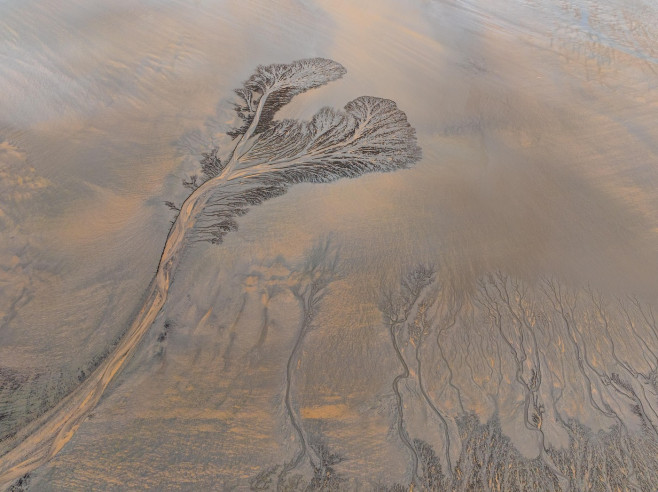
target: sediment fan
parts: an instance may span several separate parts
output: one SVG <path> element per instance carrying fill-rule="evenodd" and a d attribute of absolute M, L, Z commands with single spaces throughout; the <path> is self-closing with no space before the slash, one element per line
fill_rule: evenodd
<path fill-rule="evenodd" d="M 233 145 L 222 159 L 217 148 L 206 153 L 201 163 L 204 180 L 198 183 L 196 179 L 186 183 L 192 192 L 179 208 L 169 201 L 169 206 L 178 210 L 178 215 L 172 226 L 162 253 L 157 272 L 145 296 L 146 300 L 139 313 L 113 352 L 89 375 L 85 381 L 50 411 L 17 433 L 13 440 L 14 447 L 0 458 L 0 484 L 8 483 L 47 462 L 69 441 L 87 414 L 95 407 L 106 388 L 132 354 L 164 305 L 183 252 L 191 241 L 201 240 L 220 243 L 225 234 L 237 228 L 236 217 L 245 214 L 249 207 L 284 193 L 293 184 L 303 182 L 328 182 L 344 177 L 356 177 L 369 172 L 395 170 L 408 167 L 419 160 L 421 154 L 414 132 L 405 115 L 392 100 L 363 96 L 348 103 L 342 111 L 324 107 L 310 121 L 274 120 L 275 113 L 297 95 L 341 78 L 346 72 L 343 66 L 329 59 L 313 58 L 290 63 L 260 66 L 236 93 L 241 101 L 234 106 L 243 125 L 227 133 L 233 138 Z"/>

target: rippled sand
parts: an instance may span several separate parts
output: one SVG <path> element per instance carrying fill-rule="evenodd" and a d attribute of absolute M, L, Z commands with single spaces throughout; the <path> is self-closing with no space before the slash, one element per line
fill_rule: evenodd
<path fill-rule="evenodd" d="M 631 325 L 620 307 L 634 308 L 630 295 L 648 309 L 655 302 L 658 283 L 658 146 L 658 8 L 649 1 L 325 1 L 7 2 L 0 6 L 0 426 L 0 454 L 17 444 L 11 436 L 81 383 L 122 334 L 142 304 L 174 216 L 163 201 L 182 202 L 187 192 L 180 181 L 195 172 L 197 159 L 211 139 L 225 145 L 224 132 L 233 125 L 232 92 L 258 65 L 318 56 L 336 60 L 348 69 L 345 78 L 295 98 L 278 117 L 309 118 L 325 104 L 337 108 L 363 94 L 394 99 L 416 129 L 424 157 L 413 169 L 320 185 L 305 183 L 249 212 L 220 246 L 200 243 L 189 248 L 165 306 L 135 355 L 73 438 L 50 462 L 29 474 L 33 490 L 136 489 L 247 489 L 258 474 L 293 458 L 299 445 L 282 406 L 286 365 L 299 326 L 299 310 L 283 279 L 298 269 L 310 247 L 327 234 L 339 249 L 340 268 L 302 350 L 294 378 L 295 405 L 308 433 L 343 458 L 335 467 L 343 489 L 361 490 L 410 483 L 412 463 L 397 430 L 392 380 L 402 371 L 381 312 L 381 296 L 419 263 L 431 263 L 465 295 L 476 300 L 488 272 L 501 271 L 527 286 L 537 312 L 555 314 L 540 281 L 549 277 L 582 296 L 577 345 L 588 349 L 586 374 L 624 372 L 612 360 L 609 339 L 617 341 L 616 354 L 639 373 L 654 374 L 658 341 L 640 318 Z M 453 466 L 468 446 L 463 415 L 475 415 L 483 425 L 496 415 L 520 460 L 538 457 L 537 433 L 524 427 L 522 386 L 515 379 L 514 359 L 503 343 L 482 343 L 494 331 L 482 306 L 473 301 L 473 316 L 460 319 L 445 344 L 449 364 L 442 360 L 435 341 L 426 351 L 426 389 L 449 420 Z M 546 446 L 568 447 L 569 437 L 549 408 L 567 373 L 571 386 L 558 401 L 563 414 L 596 432 L 618 425 L 585 400 L 586 385 L 566 328 L 560 325 L 527 350 L 530 359 L 539 352 L 544 375 L 538 394 L 546 409 Z M 407 434 L 431 444 L 446 471 L 445 436 L 439 420 L 423 399 L 414 368 L 407 383 L 401 384 Z M 657 419 L 658 398 L 647 385 L 647 424 L 625 408 L 627 396 L 611 405 L 632 432 Z M 586 292 L 587 287 L 605 297 L 613 331 L 608 338 Z M 463 413 L 447 381 L 447 365 L 464 394 Z M 656 448 L 649 442 L 636 444 L 639 463 Z M 412 342 L 401 348 L 404 360 L 414 362 Z M 643 476 L 639 470 L 633 484 L 645 490 Z M 593 398 L 600 403 L 609 384 Z M 501 369 L 498 394 L 492 385 Z"/>

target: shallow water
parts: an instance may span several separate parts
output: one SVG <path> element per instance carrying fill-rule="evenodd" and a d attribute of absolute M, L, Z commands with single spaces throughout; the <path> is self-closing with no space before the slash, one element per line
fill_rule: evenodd
<path fill-rule="evenodd" d="M 614 299 L 631 295 L 650 306 L 655 301 L 658 269 L 658 175 L 657 8 L 649 1 L 317 1 L 269 2 L 5 2 L 0 8 L 0 385 L 0 436 L 9 436 L 78 385 L 130 324 L 151 281 L 174 214 L 162 202 L 181 203 L 188 191 L 179 183 L 195 171 L 197 157 L 233 125 L 232 92 L 258 65 L 318 56 L 336 60 L 348 70 L 343 79 L 296 97 L 277 117 L 309 118 L 324 105 L 340 108 L 362 94 L 394 99 L 416 129 L 424 158 L 412 169 L 326 184 L 302 184 L 249 212 L 219 247 L 202 242 L 189 248 L 164 308 L 132 360 L 89 418 L 55 458 L 30 476 L 35 491 L 102 488 L 249 488 L 249 478 L 296 455 L 296 438 L 282 408 L 285 367 L 298 325 L 298 309 L 283 280 L 318 239 L 329 235 L 340 250 L 340 271 L 305 342 L 295 378 L 295 405 L 309 433 L 346 458 L 336 466 L 351 490 L 410 481 L 409 455 L 396 433 L 392 380 L 400 371 L 380 310 L 381 295 L 418 263 L 432 263 L 468 294 L 478 291 L 476 280 L 497 269 L 523 281 L 540 298 L 540 277 L 555 277 L 567 288 L 600 290 L 614 313 L 618 351 L 641 372 L 651 372 L 658 339 L 637 343 Z M 486 376 L 501 367 L 504 384 L 496 399 L 502 428 L 522 456 L 533 459 L 538 451 L 519 414 L 523 399 L 509 356 L 467 349 L 490 333 L 486 318 L 462 319 L 448 341 L 455 379 L 465 392 L 465 406 L 484 422 L 494 413 Z M 439 455 L 445 438 L 435 417 L 422 402 L 413 374 L 407 388 L 406 432 L 431 442 Z M 613 424 L 580 398 L 582 374 L 573 357 L 565 364 L 575 383 L 560 402 L 564 413 L 597 431 Z M 427 358 L 426 385 L 455 423 L 459 416 L 456 399 L 445 391 L 445 370 L 434 348 Z M 612 355 L 599 324 L 578 332 L 595 369 L 619 371 L 604 361 Z M 570 342 L 557 336 L 546 339 L 544 367 L 557 367 Z M 556 423 L 544 431 L 550 444 L 563 447 L 569 438 Z M 269 328 L 265 344 L 255 351 L 265 319 Z M 547 369 L 545 388 L 560 386 Z M 459 442 L 458 424 L 450 423 L 450 435 Z M 0 453 L 14 445 L 10 438 L 3 440 Z M 549 408 L 550 390 L 538 392 Z"/>

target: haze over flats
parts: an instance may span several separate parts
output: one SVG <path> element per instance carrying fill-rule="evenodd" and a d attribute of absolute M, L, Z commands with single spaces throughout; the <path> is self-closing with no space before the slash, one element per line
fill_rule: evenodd
<path fill-rule="evenodd" d="M 333 283 L 302 352 L 294 390 L 301 422 L 344 459 L 335 465 L 351 488 L 369 488 L 374 481 L 406 484 L 410 477 L 409 453 L 396 434 L 391 381 L 400 370 L 380 309 L 382 285 L 392 288 L 418 262 L 446 266 L 466 290 L 477 291 L 476 280 L 498 269 L 535 287 L 540 276 L 553 276 L 572 289 L 589 286 L 611 300 L 631 294 L 651 305 L 656 297 L 656 110 L 656 7 L 649 2 L 585 1 L 553 2 L 206 2 L 9 2 L 0 6 L 0 192 L 0 321 L 0 436 L 9 436 L 71 388 L 128 326 L 153 275 L 173 214 L 161 202 L 181 202 L 187 192 L 179 183 L 195 171 L 201 147 L 192 132 L 219 136 L 233 124 L 232 93 L 257 65 L 320 56 L 341 62 L 349 75 L 322 88 L 296 97 L 277 117 L 309 118 L 325 105 L 338 108 L 362 94 L 394 99 L 416 130 L 424 158 L 411 170 L 322 185 L 304 184 L 239 218 L 239 229 L 218 246 L 199 244 L 188 251 L 165 308 L 132 361 L 73 439 L 54 460 L 31 475 L 33 489 L 249 487 L 249 478 L 295 455 L 296 443 L 281 406 L 285 367 L 296 333 L 298 312 L 284 281 L 319 237 L 329 233 L 340 248 L 341 278 Z M 524 457 L 535 457 L 517 410 L 522 393 L 507 358 L 509 386 L 498 406 L 503 429 Z M 404 419 L 411 438 L 424 435 L 441 457 L 445 437 L 432 411 L 406 394 L 410 409 Z M 486 422 L 493 404 L 470 380 L 470 370 L 482 385 L 489 370 L 481 359 L 453 369 L 468 396 L 466 406 Z M 594 429 L 610 427 L 590 405 L 566 394 L 563 411 Z M 445 377 L 438 352 L 426 355 L 428 393 L 438 396 Z M 457 353 L 469 344 L 466 327 L 447 342 Z M 646 372 L 636 346 L 618 349 Z M 266 318 L 269 326 L 265 350 L 253 352 Z M 557 430 L 546 433 L 551 444 L 564 444 L 567 437 Z M 446 397 L 445 415 L 457 419 L 457 403 Z M 626 335 L 622 311 L 614 313 L 619 338 Z M 549 344 L 542 353 L 548 358 L 558 350 Z M 488 329 L 483 320 L 471 332 Z M 460 432 L 450 423 L 455 443 Z"/>

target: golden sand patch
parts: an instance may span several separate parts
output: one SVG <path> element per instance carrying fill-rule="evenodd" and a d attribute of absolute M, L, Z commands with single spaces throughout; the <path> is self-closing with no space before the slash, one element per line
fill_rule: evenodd
<path fill-rule="evenodd" d="M 329 404 L 327 405 L 323 405 L 301 408 L 301 414 L 302 418 L 311 419 L 328 419 L 345 418 L 349 412 L 348 407 L 344 404 Z"/>

